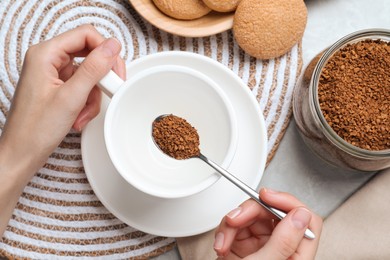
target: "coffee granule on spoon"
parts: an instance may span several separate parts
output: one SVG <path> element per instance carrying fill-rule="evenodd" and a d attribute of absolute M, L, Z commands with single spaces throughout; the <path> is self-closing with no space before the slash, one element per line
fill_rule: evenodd
<path fill-rule="evenodd" d="M 323 115 L 330 126 L 341 138 L 353 145 L 368 150 L 381 150 L 390 149 L 390 43 L 380 40 L 366 40 L 350 44 L 337 51 L 329 60 L 323 69 L 320 78 L 318 88 L 318 98 Z"/>
<path fill-rule="evenodd" d="M 156 143 L 163 152 L 172 157 L 179 160 L 199 156 L 200 152 L 199 144 L 200 146 L 199 136 L 196 129 L 189 123 L 185 119 L 172 115 L 167 115 L 159 120 L 153 121 L 152 131 L 152 135 Z"/>

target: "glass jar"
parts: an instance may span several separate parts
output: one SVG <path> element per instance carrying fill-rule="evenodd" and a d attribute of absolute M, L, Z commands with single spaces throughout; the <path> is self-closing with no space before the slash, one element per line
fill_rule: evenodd
<path fill-rule="evenodd" d="M 350 144 L 338 135 L 327 122 L 321 110 L 318 97 L 318 88 L 320 76 L 324 67 L 333 54 L 345 46 L 351 44 L 368 39 L 375 40 L 379 39 L 390 43 L 390 30 L 378 29 L 371 29 L 356 32 L 346 36 L 339 40 L 327 49 L 313 58 L 304 70 L 298 81 L 293 94 L 293 112 L 296 124 L 303 139 L 307 146 L 321 158 L 333 165 L 347 169 L 372 172 L 390 167 L 390 149 L 384 150 L 366 150 Z"/>

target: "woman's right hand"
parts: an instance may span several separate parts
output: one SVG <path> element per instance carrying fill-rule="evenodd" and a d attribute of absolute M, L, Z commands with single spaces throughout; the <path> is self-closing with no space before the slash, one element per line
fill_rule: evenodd
<path fill-rule="evenodd" d="M 220 259 L 262 259 L 273 260 L 296 259 L 314 259 L 318 245 L 322 227 L 322 218 L 315 214 L 309 211 L 305 205 L 293 196 L 287 193 L 278 192 L 266 189 L 260 191 L 260 199 L 271 206 L 288 213 L 286 217 L 279 221 L 275 216 L 252 199 L 246 201 L 238 207 L 225 216 L 216 232 L 214 248 Z M 309 227 L 314 233 L 316 237 L 313 241 L 304 237 L 304 232 Z"/>
<path fill-rule="evenodd" d="M 125 78 L 125 64 L 119 55 L 121 48 L 120 43 L 114 39 L 105 39 L 92 25 L 84 25 L 59 35 L 51 39 L 30 47 L 25 57 L 22 71 L 20 77 L 0 140 L 0 236 L 4 230 L 21 193 L 33 176 L 46 161 L 49 156 L 60 143 L 72 127 L 80 130 L 99 113 L 101 96 L 101 91 L 95 86 L 112 68 L 120 77 Z M 74 57 L 85 57 L 84 61 L 77 67 L 74 63 Z"/>

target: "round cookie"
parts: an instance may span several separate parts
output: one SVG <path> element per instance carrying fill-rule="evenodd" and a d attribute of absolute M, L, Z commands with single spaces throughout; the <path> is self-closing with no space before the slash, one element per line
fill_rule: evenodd
<path fill-rule="evenodd" d="M 278 57 L 288 52 L 302 37 L 305 29 L 307 18 L 307 11 L 306 6 L 303 0 L 241 0 L 237 8 L 234 16 L 233 29 L 234 35 L 237 42 L 242 49 L 250 55 L 260 59 L 269 59 Z"/>
<path fill-rule="evenodd" d="M 237 7 L 240 1 L 241 0 L 203 0 L 204 3 L 211 9 L 218 12 L 230 12 L 236 10 Z"/>
<path fill-rule="evenodd" d="M 199 18 L 209 13 L 212 10 L 206 6 L 202 0 L 153 0 L 154 3 L 160 11 L 169 16 L 177 19 L 184 20 L 191 20 Z"/>

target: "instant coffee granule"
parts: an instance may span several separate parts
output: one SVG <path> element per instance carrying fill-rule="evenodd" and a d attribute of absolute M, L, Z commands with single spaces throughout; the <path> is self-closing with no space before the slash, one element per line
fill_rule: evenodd
<path fill-rule="evenodd" d="M 162 151 L 168 155 L 176 159 L 186 159 L 200 155 L 200 151 L 199 144 L 200 146 L 199 136 L 196 129 L 189 123 L 185 119 L 172 115 L 168 115 L 158 120 L 153 123 L 153 129 L 152 134 L 155 141 Z"/>
<path fill-rule="evenodd" d="M 381 150 L 390 149 L 390 120 L 389 116 L 390 106 L 390 43 L 380 40 L 365 40 L 356 43 L 350 44 L 342 48 L 331 57 L 322 71 L 319 82 L 318 89 L 318 96 L 320 107 L 325 118 L 328 123 L 339 136 L 352 145 L 368 150 Z"/>

